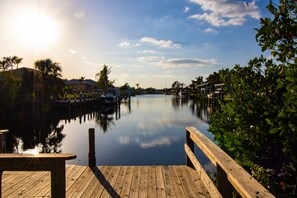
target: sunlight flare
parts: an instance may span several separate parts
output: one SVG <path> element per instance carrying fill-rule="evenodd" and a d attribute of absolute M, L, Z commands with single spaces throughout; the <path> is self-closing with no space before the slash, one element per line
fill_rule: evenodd
<path fill-rule="evenodd" d="M 21 45 L 25 48 L 39 50 L 48 49 L 53 45 L 58 42 L 60 35 L 60 29 L 57 18 L 56 19 L 48 13 L 42 10 L 39 10 L 33 7 L 28 7 L 22 9 L 17 12 L 12 13 L 11 20 L 10 25 L 11 23 L 11 31 L 14 38 L 16 42 Z"/>

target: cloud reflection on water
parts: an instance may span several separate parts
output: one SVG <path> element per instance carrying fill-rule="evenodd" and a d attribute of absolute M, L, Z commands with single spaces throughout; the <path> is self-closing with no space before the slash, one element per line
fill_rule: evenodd
<path fill-rule="evenodd" d="M 161 146 L 169 146 L 175 142 L 176 142 L 180 139 L 178 138 L 171 137 L 167 136 L 169 137 L 161 137 L 157 139 L 151 140 L 153 141 L 144 142 L 140 142 L 140 147 L 145 149 L 147 148 L 151 148 Z"/>
<path fill-rule="evenodd" d="M 175 142 L 182 140 L 182 138 L 175 136 L 177 137 L 171 136 L 166 136 L 156 137 L 152 139 L 147 140 L 147 138 L 143 138 L 139 139 L 139 137 L 132 138 L 128 136 L 122 136 L 118 137 L 118 142 L 123 145 L 130 145 L 132 144 L 139 145 L 139 147 L 143 149 L 150 148 L 158 147 L 163 146 L 169 146 L 173 144 Z"/>

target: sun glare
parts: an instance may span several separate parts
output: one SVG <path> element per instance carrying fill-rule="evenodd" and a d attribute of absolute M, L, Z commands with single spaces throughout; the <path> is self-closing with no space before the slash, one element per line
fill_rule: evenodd
<path fill-rule="evenodd" d="M 26 9 L 20 10 L 13 16 L 11 21 L 12 29 L 12 34 L 17 42 L 17 44 L 29 49 L 41 50 L 50 48 L 53 45 L 57 43 L 60 35 L 60 28 L 56 19 L 49 14 L 36 9 L 30 9 Z"/>

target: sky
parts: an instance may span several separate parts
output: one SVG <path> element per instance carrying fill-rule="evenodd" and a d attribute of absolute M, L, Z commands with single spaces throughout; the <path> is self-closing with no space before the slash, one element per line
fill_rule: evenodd
<path fill-rule="evenodd" d="M 223 68 L 233 68 L 237 63 L 245 67 L 249 60 L 262 54 L 261 49 L 258 45 L 255 38 L 256 32 L 255 28 L 260 28 L 260 18 L 270 16 L 266 8 L 268 0 L 243 1 L 235 0 L 0 0 L 0 58 L 7 56 L 17 56 L 24 59 L 18 67 L 25 67 L 34 68 L 34 61 L 49 58 L 61 65 L 63 79 L 83 78 L 96 80 L 96 73 L 100 72 L 105 64 L 111 67 L 110 79 L 115 81 L 115 86 L 121 86 L 126 83 L 135 88 L 137 83 L 141 88 L 169 88 L 176 81 L 189 85 L 196 77 L 201 76 L 205 77 Z"/>

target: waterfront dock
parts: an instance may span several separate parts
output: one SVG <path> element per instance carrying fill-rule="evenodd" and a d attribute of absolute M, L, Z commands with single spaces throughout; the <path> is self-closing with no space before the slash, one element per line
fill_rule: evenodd
<path fill-rule="evenodd" d="M 43 154 L 33 155 L 11 154 L 0 154 L 0 194 L 3 197 L 55 197 L 59 198 L 68 197 L 159 197 L 232 197 L 237 194 L 243 197 L 268 198 L 275 197 L 229 156 L 215 144 L 199 131 L 192 127 L 186 127 L 186 142 L 184 146 L 186 157 L 186 161 L 185 165 L 143 166 L 96 166 L 94 133 L 94 129 L 89 129 L 89 166 L 65 165 L 65 161 L 76 158 L 75 154 Z M 195 143 L 199 148 L 205 154 L 216 169 L 214 181 L 210 178 L 197 158 L 194 151 Z"/>
<path fill-rule="evenodd" d="M 100 166 L 92 168 L 86 166 L 70 165 L 66 165 L 66 197 L 155 197 L 212 197 L 195 170 L 186 166 Z M 2 197 L 50 197 L 51 193 L 50 176 L 49 172 L 11 172 L 4 172 L 2 183 Z"/>

